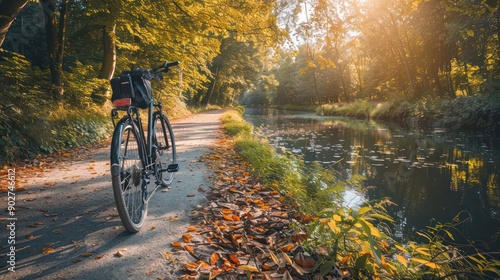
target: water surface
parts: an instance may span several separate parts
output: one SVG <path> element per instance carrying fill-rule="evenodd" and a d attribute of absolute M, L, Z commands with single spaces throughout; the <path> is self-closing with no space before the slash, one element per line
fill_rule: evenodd
<path fill-rule="evenodd" d="M 456 226 L 459 231 L 451 231 L 458 242 L 474 241 L 475 245 L 490 251 L 500 251 L 500 243 L 497 239 L 500 234 L 500 191 L 499 186 L 500 164 L 500 138 L 487 133 L 449 132 L 443 129 L 433 129 L 428 131 L 410 130 L 369 121 L 317 116 L 312 112 L 289 111 L 273 109 L 250 109 L 246 110 L 244 117 L 267 137 L 268 141 L 278 150 L 283 150 L 302 155 L 306 163 L 317 162 L 348 179 L 357 174 L 365 177 L 364 187 L 365 191 L 361 193 L 350 190 L 346 196 L 346 203 L 353 207 L 357 207 L 363 202 L 389 197 L 396 205 L 387 207 L 396 222 L 392 232 L 396 238 L 414 237 L 414 233 L 438 222 L 442 223 L 464 221 Z"/>

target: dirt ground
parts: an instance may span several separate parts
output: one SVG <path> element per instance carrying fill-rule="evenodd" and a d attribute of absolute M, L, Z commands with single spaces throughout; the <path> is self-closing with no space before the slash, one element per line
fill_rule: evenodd
<path fill-rule="evenodd" d="M 189 226 L 191 213 L 198 208 L 205 198 L 203 190 L 208 188 L 209 171 L 202 159 L 219 135 L 221 110 L 202 113 L 172 122 L 176 139 L 180 169 L 169 191 L 159 190 L 150 202 L 146 225 L 140 233 L 127 234 L 118 217 L 114 201 L 109 168 L 109 144 L 103 144 L 96 148 L 78 150 L 77 155 L 67 155 L 67 159 L 59 157 L 48 164 L 42 161 L 35 161 L 36 171 L 18 168 L 15 179 L 18 189 L 15 193 L 15 220 L 7 219 L 8 193 L 2 193 L 2 208 L 6 209 L 0 217 L 5 226 L 0 237 L 0 279 L 176 279 L 179 275 L 179 269 L 189 259 L 188 252 L 172 253 L 171 242 L 178 241 Z M 12 256 L 10 248 L 15 245 L 15 273 L 7 270 L 11 266 L 8 262 Z M 11 222 L 15 222 L 15 231 L 8 227 Z M 14 238 L 15 244 L 8 243 Z"/>

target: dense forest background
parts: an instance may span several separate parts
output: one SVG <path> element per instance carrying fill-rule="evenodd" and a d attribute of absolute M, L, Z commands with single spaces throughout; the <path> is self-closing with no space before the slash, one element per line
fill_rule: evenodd
<path fill-rule="evenodd" d="M 122 71 L 137 67 L 150 68 L 166 60 L 180 60 L 182 66 L 167 75 L 162 83 L 153 84 L 157 98 L 161 98 L 171 116 L 181 116 L 189 108 L 210 105 L 230 106 L 240 103 L 248 105 L 323 104 L 340 104 L 356 102 L 392 102 L 404 100 L 409 107 L 415 99 L 423 110 L 439 101 L 459 100 L 460 105 L 482 111 L 487 118 L 498 113 L 500 82 L 500 10 L 496 0 L 319 0 L 302 1 L 280 0 L 250 1 L 226 0 L 171 0 L 131 1 L 109 0 L 1 0 L 0 6 L 0 80 L 2 87 L 0 102 L 0 151 L 3 161 L 90 143 L 109 135 L 110 121 L 108 116 L 110 91 L 109 80 Z"/>

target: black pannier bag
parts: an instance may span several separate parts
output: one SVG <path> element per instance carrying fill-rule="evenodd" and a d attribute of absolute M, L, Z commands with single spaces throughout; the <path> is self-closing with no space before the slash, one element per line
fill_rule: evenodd
<path fill-rule="evenodd" d="M 112 102 L 119 99 L 130 98 L 131 100 L 131 105 L 136 106 L 143 109 L 148 108 L 150 102 L 152 98 L 152 94 L 151 81 L 152 77 L 150 72 L 145 69 L 138 68 L 131 71 L 123 71 L 120 76 L 114 78 L 110 81 L 112 89 L 112 95 L 111 100 Z"/>

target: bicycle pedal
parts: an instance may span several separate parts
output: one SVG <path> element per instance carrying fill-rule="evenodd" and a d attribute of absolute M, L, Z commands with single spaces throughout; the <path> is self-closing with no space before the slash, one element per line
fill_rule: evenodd
<path fill-rule="evenodd" d="M 179 169 L 179 165 L 177 164 L 170 164 L 166 169 L 162 169 L 158 171 L 162 173 L 166 171 L 170 173 L 175 172 L 177 172 Z"/>

